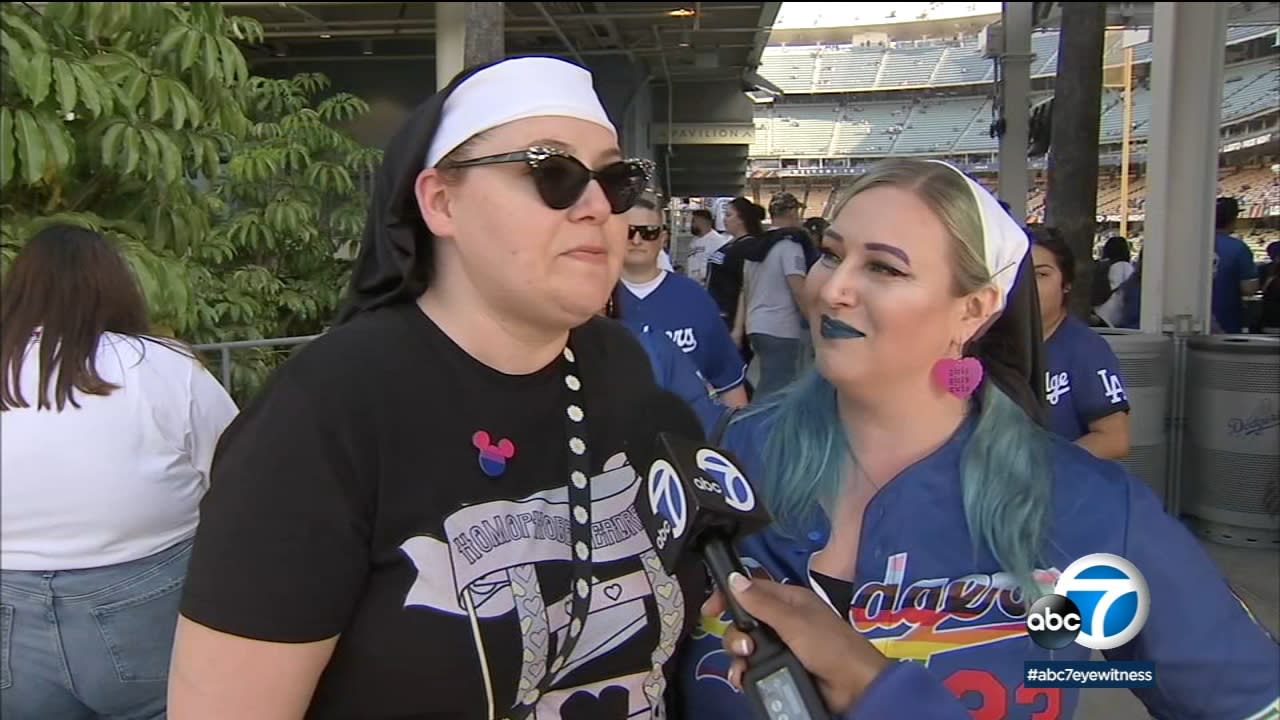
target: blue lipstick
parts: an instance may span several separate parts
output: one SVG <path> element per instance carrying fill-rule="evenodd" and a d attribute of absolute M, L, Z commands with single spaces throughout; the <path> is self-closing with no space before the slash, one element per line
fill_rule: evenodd
<path fill-rule="evenodd" d="M 839 320 L 823 314 L 820 320 L 820 332 L 822 337 L 828 339 L 856 339 L 865 337 L 864 333 L 849 325 Z"/>

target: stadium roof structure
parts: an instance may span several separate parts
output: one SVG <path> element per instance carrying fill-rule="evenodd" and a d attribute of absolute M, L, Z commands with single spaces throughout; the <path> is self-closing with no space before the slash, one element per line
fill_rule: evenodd
<path fill-rule="evenodd" d="M 871 20 L 838 25 L 829 20 L 841 16 L 837 13 L 829 13 L 820 24 L 804 27 L 790 23 L 774 27 L 769 44 L 828 44 L 849 43 L 853 37 L 882 35 L 890 43 L 975 35 L 985 27 L 1001 21 L 1001 13 L 997 12 L 927 12 L 905 17 L 901 15 L 878 22 Z M 1236 28 L 1247 25 L 1275 25 L 1280 15 L 1280 8 L 1276 2 L 1229 2 L 1227 24 Z M 1110 2 L 1107 11 L 1108 28 L 1150 28 L 1154 19 L 1154 2 Z M 1055 30 L 1060 26 L 1062 2 L 1034 2 L 1034 27 L 1039 30 Z M 901 3 L 901 5 L 966 5 L 962 3 Z M 976 8 L 986 8 L 994 3 L 973 3 Z M 788 10 L 785 6 L 781 15 L 786 16 Z"/>
<path fill-rule="evenodd" d="M 624 56 L 647 67 L 655 77 L 739 78 L 756 67 L 781 3 L 524 2 L 503 4 L 506 49 L 509 54 L 547 54 L 581 58 L 606 55 Z M 429 59 L 434 56 L 436 27 L 434 2 L 227 2 L 228 12 L 253 17 L 263 24 L 266 40 L 262 47 L 249 49 L 251 62 L 355 62 L 385 59 Z"/>

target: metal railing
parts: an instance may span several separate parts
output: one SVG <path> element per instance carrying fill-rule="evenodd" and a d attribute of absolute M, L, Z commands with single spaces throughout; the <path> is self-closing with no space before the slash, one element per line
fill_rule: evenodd
<path fill-rule="evenodd" d="M 278 338 L 236 341 L 195 345 L 194 349 L 199 352 L 218 352 L 220 356 L 220 375 L 223 386 L 230 392 L 232 385 L 232 350 L 243 349 L 273 347 L 291 347 L 305 344 L 320 336 L 317 335 Z"/>

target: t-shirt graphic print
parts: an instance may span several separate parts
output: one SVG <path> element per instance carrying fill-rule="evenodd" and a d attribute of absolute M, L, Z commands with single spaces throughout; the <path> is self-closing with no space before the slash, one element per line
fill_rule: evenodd
<path fill-rule="evenodd" d="M 500 373 L 468 355 L 412 304 L 371 311 L 339 326 L 293 356 L 223 436 L 205 500 L 184 593 L 183 615 L 214 630 L 270 642 L 303 643 L 338 638 L 305 717 L 312 720 L 498 720 L 533 699 L 529 720 L 659 720 L 678 643 L 693 629 L 706 575 L 694 558 L 673 574 L 664 573 L 633 508 L 640 482 L 625 453 L 637 408 L 655 388 L 645 352 L 625 326 L 600 318 L 574 330 L 570 341 L 580 385 L 587 469 L 571 475 L 565 423 L 566 357 L 526 376 Z M 576 520 L 568 503 L 570 484 L 589 489 L 591 562 L 589 615 L 582 627 L 573 627 L 568 606 L 578 592 L 570 536 Z M 569 635 L 578 637 L 569 657 L 557 662 Z M 546 697 L 530 697 L 548 679 Z"/>
<path fill-rule="evenodd" d="M 593 577 L 589 617 L 567 662 L 552 659 L 570 631 L 570 595 L 548 596 L 539 578 L 539 564 L 570 560 L 568 488 L 547 489 L 517 501 L 498 500 L 466 507 L 444 519 L 446 540 L 421 534 L 407 539 L 401 547 L 419 573 L 405 597 L 405 606 L 468 618 L 473 629 L 477 656 L 485 663 L 484 640 L 490 621 L 513 614 L 518 618 L 522 648 L 518 697 L 537 702 L 534 718 L 662 718 L 666 685 L 663 666 L 674 654 L 685 616 L 685 599 L 676 578 L 665 573 L 633 506 L 641 480 L 621 453 L 606 461 L 603 473 L 590 478 L 593 563 L 606 565 L 628 560 L 640 560 L 630 570 L 603 580 Z M 562 679 L 635 637 L 646 625 L 651 605 L 659 621 L 659 640 L 651 656 L 651 669 L 580 687 L 560 687 Z M 531 696 L 549 671 L 553 686 L 543 697 Z"/>

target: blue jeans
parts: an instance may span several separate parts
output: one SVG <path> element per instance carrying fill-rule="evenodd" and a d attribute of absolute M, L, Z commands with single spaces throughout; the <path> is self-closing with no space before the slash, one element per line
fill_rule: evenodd
<path fill-rule="evenodd" d="M 0 716 L 13 720 L 73 720 L 102 717 L 124 720 L 163 720 L 166 716 L 167 677 L 177 617 L 192 541 L 188 539 L 149 557 L 112 566 L 80 570 L 54 571 L 0 571 Z"/>
<path fill-rule="evenodd" d="M 781 389 L 794 380 L 800 371 L 802 346 L 800 339 L 784 338 L 762 334 L 749 334 L 748 339 L 753 352 L 760 363 L 759 383 L 755 387 L 755 398 L 762 398 Z"/>

